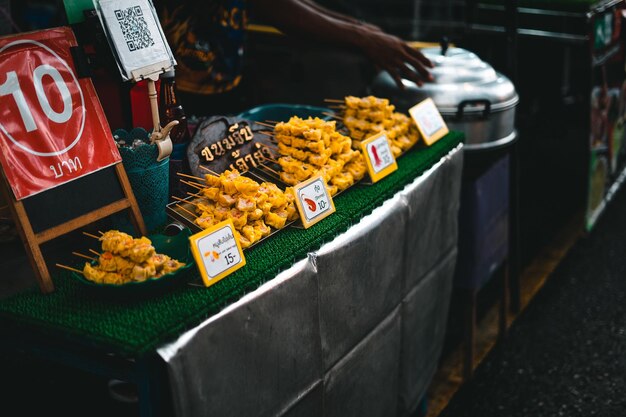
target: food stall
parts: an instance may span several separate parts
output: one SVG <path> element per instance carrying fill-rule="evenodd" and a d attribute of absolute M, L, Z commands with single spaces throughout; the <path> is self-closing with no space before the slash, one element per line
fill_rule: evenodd
<path fill-rule="evenodd" d="M 30 224 L 35 237 L 50 241 L 62 236 L 68 239 L 60 248 L 67 251 L 63 264 L 55 257 L 41 259 L 56 266 L 46 271 L 35 261 L 31 273 L 38 276 L 40 285 L 0 299 L 0 320 L 4 331 L 1 346 L 4 353 L 19 352 L 137 385 L 141 416 L 172 415 L 360 416 L 411 415 L 419 405 L 434 374 L 441 351 L 456 258 L 460 181 L 463 162 L 463 133 L 454 131 L 424 140 L 408 115 L 398 114 L 386 99 L 346 97 L 331 120 L 292 117 L 262 126 L 267 136 L 276 139 L 274 161 L 258 151 L 265 145 L 242 126 L 258 123 L 241 119 L 225 126 L 228 133 L 202 144 L 202 124 L 187 153 L 200 156 L 194 168 L 205 167 L 180 178 L 198 190 L 190 198 L 173 201 L 169 221 L 183 222 L 177 232 L 147 234 L 132 191 L 120 202 L 102 203 L 107 210 L 87 206 L 85 215 L 68 209 L 74 200 L 115 188 L 107 175 L 89 173 L 57 186 L 53 199 L 46 187 L 34 196 L 17 194 L 8 182 L 6 197 L 16 207 L 26 206 L 26 216 L 14 218 L 26 243 Z M 284 207 L 290 199 L 263 209 L 259 189 L 269 190 L 250 164 L 244 176 L 242 166 L 249 163 L 293 186 L 301 225 Z M 78 88 L 65 95 L 63 85 L 76 73 L 79 60 L 62 46 L 64 67 L 49 78 L 60 86 L 63 112 L 47 112 L 58 119 L 68 106 L 80 104 Z M 135 237 L 90 222 L 126 209 L 134 214 Z M 270 235 L 253 242 L 257 230 L 240 217 L 262 216 L 272 228 Z M 321 181 L 329 200 L 299 198 L 311 181 Z M 167 129 L 155 126 L 152 144 L 160 159 L 168 137 Z M 120 155 L 110 149 L 120 182 L 127 183 Z M 310 216 L 323 201 L 331 201 L 334 210 L 321 217 Z M 35 216 L 31 199 L 36 197 L 39 208 L 53 204 L 49 214 Z M 5 50 L 19 55 L 22 44 L 2 39 Z M 110 128 L 102 129 L 101 145 L 114 145 Z M 52 37 L 46 32 L 32 35 L 46 48 Z M 232 158 L 235 165 L 216 168 L 224 155 Z M 47 224 L 41 232 L 38 222 L 64 223 L 68 230 Z M 301 156 L 301 144 L 321 151 Z M 69 27 L 53 32 L 72 40 Z M 11 153 L 18 153 L 4 134 L 1 138 Z M 75 85 L 89 85 L 89 78 L 81 74 Z M 43 142 L 55 143 L 59 136 L 52 131 Z M 367 102 L 369 122 L 359 119 Z M 36 108 L 39 96 L 24 95 Z M 208 239 L 214 249 L 203 251 L 203 239 Z M 169 261 L 148 268 L 165 254 Z M 225 220 L 216 218 L 226 207 L 229 214 Z M 251 190 L 256 199 L 250 202 L 243 195 Z M 334 169 L 327 176 L 320 173 L 326 165 Z M 222 244 L 235 252 L 218 252 Z M 213 265 L 226 265 L 214 275 Z M 251 154 L 239 153 L 250 144 Z M 10 166 L 3 162 L 3 173 L 10 172 Z M 185 224 L 184 210 L 193 217 Z M 233 234 L 217 235 L 227 227 Z M 341 121 L 343 134 L 334 130 Z M 16 95 L 4 94 L 2 101 Z"/>

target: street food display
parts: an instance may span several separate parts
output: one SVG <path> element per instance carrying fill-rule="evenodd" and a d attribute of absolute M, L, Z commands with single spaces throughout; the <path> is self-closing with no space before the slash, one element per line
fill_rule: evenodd
<path fill-rule="evenodd" d="M 322 174 L 327 183 L 331 195 L 344 190 L 363 178 L 367 170 L 364 158 L 360 151 L 354 149 L 351 138 L 340 133 L 336 129 L 336 122 L 310 117 L 306 119 L 295 116 L 290 118 L 288 122 L 277 123 L 274 128 L 274 137 L 278 143 L 278 152 L 280 156 L 277 162 L 281 166 L 280 179 L 287 184 L 295 185 L 310 178 L 318 173 Z"/>
<path fill-rule="evenodd" d="M 157 253 L 150 239 L 146 237 L 134 238 L 126 233 L 115 230 L 109 230 L 100 236 L 102 252 L 93 262 L 86 262 L 83 268 L 82 273 L 85 278 L 95 283 L 102 284 L 125 284 L 131 282 L 141 282 L 175 272 L 186 264 L 163 254 Z"/>
<path fill-rule="evenodd" d="M 205 174 L 204 183 L 199 189 L 194 200 L 186 200 L 193 208 L 195 216 L 194 223 L 202 229 L 206 229 L 224 220 L 231 219 L 237 232 L 236 236 L 243 249 L 247 248 L 272 232 L 272 229 L 281 229 L 289 222 L 295 221 L 299 216 L 294 201 L 295 197 L 290 187 L 283 191 L 273 183 L 267 182 L 259 183 L 252 179 L 243 175 L 236 170 L 227 170 L 219 175 Z"/>
<path fill-rule="evenodd" d="M 389 103 L 388 99 L 371 96 L 364 97 L 346 96 L 342 108 L 343 124 L 348 128 L 354 146 L 360 149 L 360 142 L 371 136 L 384 131 L 389 140 L 393 154 L 396 158 L 412 147 L 419 139 L 419 133 L 411 118 L 405 114 L 395 111 L 395 106 Z"/>

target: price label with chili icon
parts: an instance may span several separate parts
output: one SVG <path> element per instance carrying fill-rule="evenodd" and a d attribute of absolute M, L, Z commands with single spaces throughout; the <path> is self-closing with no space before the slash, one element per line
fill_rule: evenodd
<path fill-rule="evenodd" d="M 205 230 L 190 237 L 191 249 L 205 286 L 209 287 L 230 274 L 244 266 L 246 262 L 232 219 L 228 219 Z"/>
<path fill-rule="evenodd" d="M 392 151 L 387 137 L 384 132 L 382 132 L 365 140 L 361 143 L 363 154 L 364 154 L 369 175 L 373 183 L 375 183 L 398 169 L 398 167 Z"/>
<path fill-rule="evenodd" d="M 334 203 L 326 185 L 324 178 L 319 174 L 295 186 L 294 191 L 296 197 L 295 201 L 300 215 L 301 220 L 305 229 L 315 224 L 335 212 L 335 208 Z"/>

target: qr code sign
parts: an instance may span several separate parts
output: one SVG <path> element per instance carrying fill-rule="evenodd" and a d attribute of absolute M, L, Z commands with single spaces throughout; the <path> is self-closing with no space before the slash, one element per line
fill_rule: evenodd
<path fill-rule="evenodd" d="M 140 6 L 133 6 L 128 8 L 115 10 L 115 14 L 120 25 L 121 30 L 130 52 L 139 50 L 153 46 L 155 44 Z"/>

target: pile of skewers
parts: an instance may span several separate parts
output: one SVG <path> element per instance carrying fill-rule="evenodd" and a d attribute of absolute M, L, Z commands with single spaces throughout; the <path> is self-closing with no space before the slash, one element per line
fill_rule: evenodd
<path fill-rule="evenodd" d="M 329 107 L 336 109 L 340 119 L 347 128 L 353 141 L 353 146 L 360 148 L 360 142 L 374 135 L 384 131 L 389 140 L 393 154 L 396 158 L 412 147 L 419 139 L 419 133 L 416 126 L 407 115 L 395 111 L 395 107 L 386 99 L 369 96 L 361 98 L 347 95 L 343 100 L 326 100 L 334 104 Z"/>
<path fill-rule="evenodd" d="M 146 237 L 135 238 L 125 233 L 115 230 L 110 230 L 98 236 L 84 232 L 84 234 L 101 241 L 101 252 L 89 249 L 94 256 L 73 252 L 75 255 L 89 260 L 81 270 L 57 264 L 60 267 L 81 274 L 87 279 L 95 283 L 120 285 L 132 282 L 141 282 L 151 279 L 159 278 L 167 274 L 173 273 L 185 265 L 185 264 L 164 254 L 157 253 L 150 240 Z"/>
<path fill-rule="evenodd" d="M 172 197 L 182 203 L 187 203 L 193 205 L 193 211 L 186 208 L 181 204 L 177 204 L 178 208 L 192 216 L 195 224 L 204 229 L 208 228 L 226 219 L 231 219 L 236 230 L 235 234 L 242 248 L 247 248 L 270 234 L 273 229 L 282 229 L 288 222 L 296 220 L 299 216 L 294 202 L 295 196 L 292 189 L 288 187 L 284 192 L 274 184 L 269 182 L 258 183 L 252 179 L 242 175 L 236 170 L 227 170 L 220 174 L 211 172 L 203 178 L 182 174 L 178 174 L 195 181 L 180 180 L 184 183 L 197 189 L 197 193 L 189 193 L 194 199 L 184 199 Z"/>
<path fill-rule="evenodd" d="M 343 191 L 364 177 L 367 169 L 363 156 L 359 150 L 352 149 L 352 141 L 349 136 L 344 136 L 336 130 L 336 122 L 311 117 L 304 119 L 295 116 L 290 118 L 288 122 L 280 122 L 272 126 L 273 130 L 270 134 L 277 143 L 277 151 L 281 155 L 276 162 L 281 167 L 280 178 L 286 184 L 295 185 L 306 180 L 319 173 L 325 178 L 331 195 L 335 195 L 339 191 Z"/>

